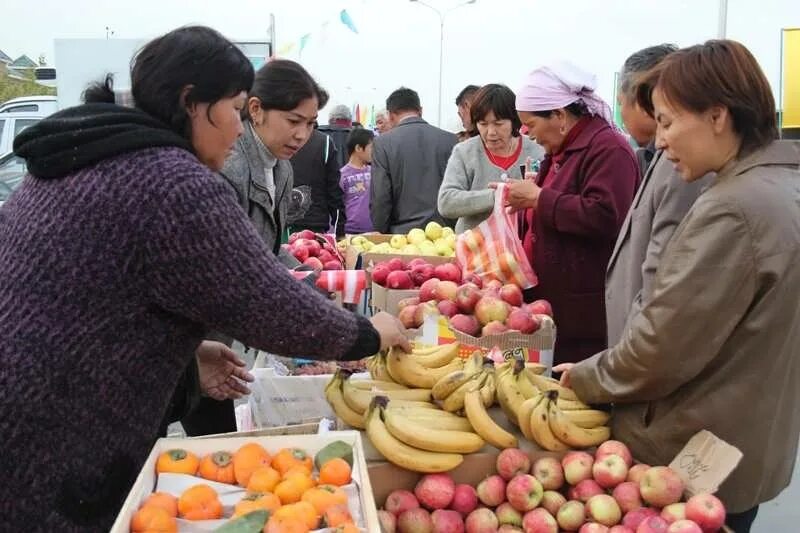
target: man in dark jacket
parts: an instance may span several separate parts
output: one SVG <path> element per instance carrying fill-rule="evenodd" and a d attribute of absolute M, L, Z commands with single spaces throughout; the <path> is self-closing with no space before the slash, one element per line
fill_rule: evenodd
<path fill-rule="evenodd" d="M 311 204 L 303 218 L 292 224 L 292 231 L 307 229 L 320 233 L 327 233 L 330 228 L 334 228 L 337 236 L 344 236 L 345 216 L 342 191 L 339 184 L 340 176 L 336 147 L 329 137 L 319 131 L 314 131 L 310 139 L 291 159 L 293 170 L 295 187 L 305 185 L 311 188 Z"/>
<path fill-rule="evenodd" d="M 354 126 L 352 119 L 352 114 L 348 106 L 340 104 L 333 107 L 329 114 L 328 125 L 322 125 L 318 127 L 319 131 L 329 136 L 336 148 L 336 157 L 338 168 L 345 166 L 349 159 L 347 145 L 347 139 Z"/>
<path fill-rule="evenodd" d="M 439 213 L 437 207 L 438 193 L 451 152 L 457 140 L 455 135 L 429 124 L 421 118 L 422 110 L 418 94 L 409 88 L 400 88 L 393 92 L 385 102 L 393 127 L 389 132 L 378 137 L 374 142 L 370 210 L 375 230 L 384 233 L 405 233 L 414 228 L 424 228 L 428 222 L 434 221 L 453 227 L 454 221 L 444 219 Z"/>

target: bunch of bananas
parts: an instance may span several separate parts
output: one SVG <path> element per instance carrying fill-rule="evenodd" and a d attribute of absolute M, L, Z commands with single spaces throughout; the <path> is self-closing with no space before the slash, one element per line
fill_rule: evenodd
<path fill-rule="evenodd" d="M 607 424 L 611 415 L 607 412 L 593 409 L 579 400 L 574 391 L 559 384 L 557 380 L 541 375 L 538 368 L 520 361 L 506 363 L 497 369 L 498 378 L 497 399 L 510 421 L 519 427 L 523 435 L 543 448 L 550 451 L 559 451 L 596 446 L 610 438 L 610 430 Z"/>

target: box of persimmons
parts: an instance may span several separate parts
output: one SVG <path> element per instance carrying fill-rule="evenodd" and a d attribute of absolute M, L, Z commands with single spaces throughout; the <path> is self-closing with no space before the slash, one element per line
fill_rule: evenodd
<path fill-rule="evenodd" d="M 115 533 L 154 531 L 188 533 L 216 531 L 234 533 L 324 532 L 329 533 L 366 533 L 380 530 L 360 433 L 355 431 L 332 431 L 322 434 L 252 437 L 226 437 L 202 439 L 161 439 L 157 441 L 134 484 L 111 530 Z"/>

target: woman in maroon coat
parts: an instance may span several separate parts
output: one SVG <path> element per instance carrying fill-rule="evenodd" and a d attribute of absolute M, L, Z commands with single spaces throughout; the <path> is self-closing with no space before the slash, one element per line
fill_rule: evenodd
<path fill-rule="evenodd" d="M 539 285 L 526 293 L 526 299 L 547 299 L 552 305 L 558 330 L 554 363 L 581 361 L 606 347 L 604 296 L 605 271 L 619 230 L 638 187 L 639 173 L 634 153 L 624 137 L 614 127 L 609 106 L 593 92 L 596 78 L 566 63 L 533 70 L 517 95 L 517 110 L 530 138 L 545 148 L 546 155 L 537 174 L 527 173 L 528 179 L 510 183 L 508 205 L 515 210 L 522 210 L 522 241 L 539 280 Z"/>

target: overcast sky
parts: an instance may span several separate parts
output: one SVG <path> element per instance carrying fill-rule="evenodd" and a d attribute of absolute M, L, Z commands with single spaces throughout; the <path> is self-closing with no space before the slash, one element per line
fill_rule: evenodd
<path fill-rule="evenodd" d="M 3 0 L 0 48 L 13 57 L 26 53 L 35 60 L 41 52 L 58 67 L 52 40 L 56 38 L 105 38 L 107 25 L 114 32 L 112 38 L 150 38 L 183 24 L 198 23 L 212 26 L 234 40 L 266 37 L 270 12 L 276 15 L 277 49 L 307 33 L 311 36 L 300 60 L 332 94 L 331 103 L 381 105 L 388 93 L 402 84 L 420 91 L 426 119 L 435 123 L 437 108 L 439 19 L 433 11 L 407 0 L 190 0 L 138 0 L 134 2 L 112 2 L 92 0 Z M 456 9 L 446 16 L 444 44 L 443 125 L 454 130 L 457 123 L 453 98 L 466 83 L 503 82 L 515 89 L 528 71 L 553 59 L 568 59 L 597 74 L 599 94 L 611 98 L 615 72 L 630 53 L 652 44 L 672 42 L 684 47 L 717 36 L 719 0 L 478 0 L 475 4 Z M 748 45 L 766 71 L 777 97 L 779 84 L 781 27 L 800 27 L 800 2 L 796 0 L 729 0 L 727 35 Z M 338 21 L 340 10 L 347 9 L 360 33 L 354 34 Z M 456 0 L 427 0 L 443 11 L 461 3 Z M 298 59 L 296 51 L 286 57 Z"/>

